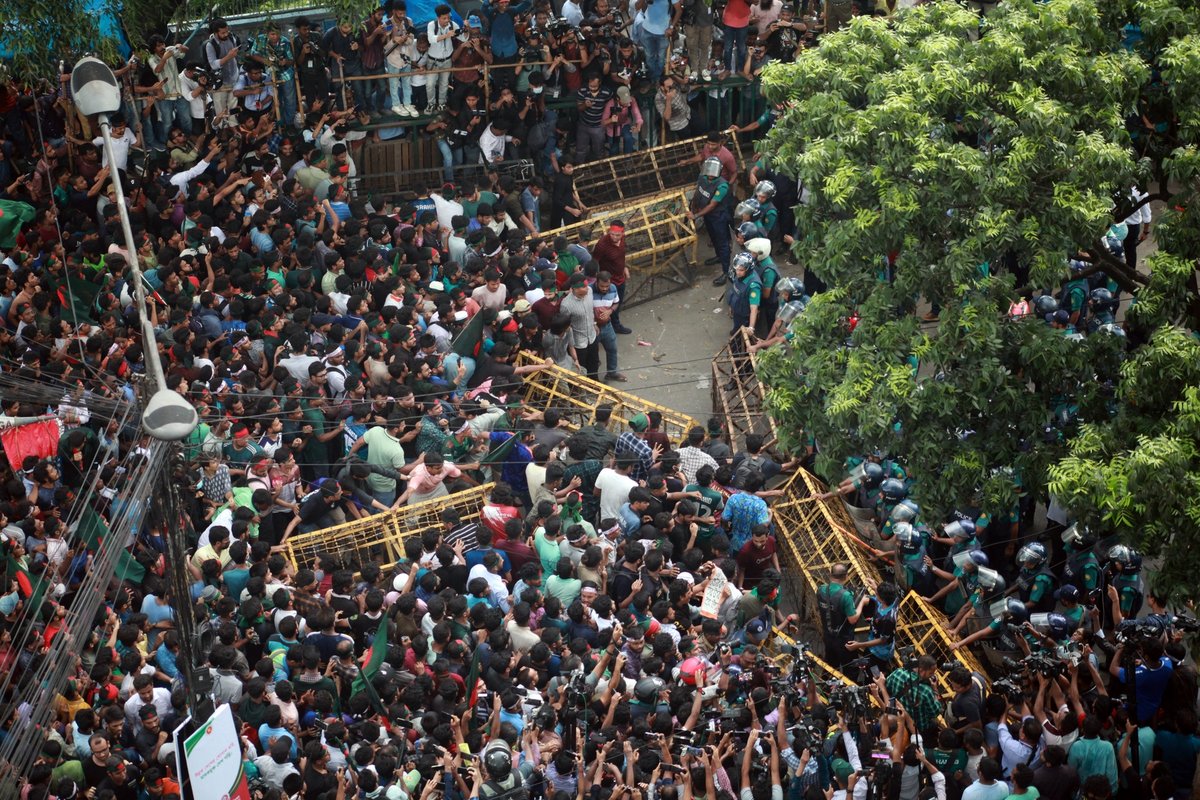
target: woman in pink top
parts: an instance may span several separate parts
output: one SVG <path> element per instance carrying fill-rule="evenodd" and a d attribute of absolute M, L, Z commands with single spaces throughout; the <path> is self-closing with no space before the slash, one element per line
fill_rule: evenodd
<path fill-rule="evenodd" d="M 602 112 L 602 117 L 609 155 L 632 154 L 637 148 L 637 136 L 643 124 L 643 120 L 637 103 L 633 102 L 629 87 L 619 85 L 615 94 L 608 102 Z"/>
<path fill-rule="evenodd" d="M 728 0 L 722 18 L 723 26 L 725 31 L 724 44 L 724 58 L 727 67 L 735 71 L 740 70 L 746 59 L 747 47 L 747 33 L 750 20 L 750 3 L 746 0 Z"/>

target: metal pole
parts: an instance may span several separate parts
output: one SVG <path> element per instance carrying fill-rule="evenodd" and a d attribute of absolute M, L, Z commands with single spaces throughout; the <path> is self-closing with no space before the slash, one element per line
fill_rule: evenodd
<path fill-rule="evenodd" d="M 157 347 L 153 328 L 146 313 L 146 297 L 142 274 L 138 265 L 137 250 L 131 228 L 122 185 L 116 167 L 111 135 L 111 125 L 107 114 L 101 113 L 98 117 L 106 159 L 109 169 L 109 177 L 113 181 L 117 208 L 127 252 L 127 259 L 132 274 L 139 319 L 142 327 L 144 355 L 153 385 L 151 394 L 166 388 L 163 370 Z"/>

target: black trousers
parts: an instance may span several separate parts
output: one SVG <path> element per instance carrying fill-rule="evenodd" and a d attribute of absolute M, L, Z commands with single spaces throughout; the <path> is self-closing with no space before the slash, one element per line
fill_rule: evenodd
<path fill-rule="evenodd" d="M 595 379 L 599 379 L 600 353 L 599 355 L 600 347 L 598 337 L 586 347 L 581 349 L 577 347 L 576 349 L 580 364 L 589 377 Z"/>

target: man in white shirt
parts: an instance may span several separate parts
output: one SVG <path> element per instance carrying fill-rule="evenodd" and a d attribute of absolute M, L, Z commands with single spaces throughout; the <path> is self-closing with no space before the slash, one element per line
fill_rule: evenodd
<path fill-rule="evenodd" d="M 141 141 L 128 128 L 123 117 L 119 113 L 110 116 L 111 128 L 112 147 L 116 170 L 127 171 L 129 152 L 131 147 L 136 146 L 141 147 Z M 104 141 L 102 137 L 96 136 L 91 142 L 94 146 L 103 148 Z M 107 153 L 102 148 L 102 167 L 109 167 Z M 86 144 L 76 140 L 76 144 Z"/>
<path fill-rule="evenodd" d="M 480 163 L 499 163 L 505 160 L 506 145 L 510 142 L 515 145 L 519 145 L 520 141 L 508 134 L 507 125 L 499 121 L 494 121 L 484 130 L 479 139 Z"/>
<path fill-rule="evenodd" d="M 159 141 L 166 141 L 173 124 L 178 126 L 185 134 L 192 134 L 192 109 L 189 97 L 184 96 L 180 82 L 179 61 L 187 52 L 188 48 L 182 44 L 167 46 L 163 36 L 157 34 L 150 37 L 149 44 L 152 54 L 147 61 L 157 78 L 164 81 L 162 89 L 166 97 L 158 101 L 157 105 L 159 112 Z"/>
<path fill-rule="evenodd" d="M 632 461 L 626 460 L 618 460 L 614 468 L 604 468 L 597 477 L 594 486 L 594 493 L 600 497 L 600 519 L 617 519 L 622 505 L 628 501 L 630 489 L 637 486 L 637 482 L 629 476 L 629 472 L 632 467 Z"/>
<path fill-rule="evenodd" d="M 1146 201 L 1147 193 L 1140 191 L 1136 186 L 1130 190 L 1130 198 L 1135 205 L 1141 204 L 1123 221 L 1129 231 L 1124 241 L 1124 259 L 1131 270 L 1137 270 L 1137 245 L 1148 237 L 1152 218 L 1150 203 Z"/>
<path fill-rule="evenodd" d="M 188 169 L 174 174 L 169 179 L 169 183 L 177 188 L 177 197 L 187 198 L 188 188 L 190 180 L 204 173 L 212 162 L 221 153 L 221 146 L 214 140 L 206 156 Z"/>

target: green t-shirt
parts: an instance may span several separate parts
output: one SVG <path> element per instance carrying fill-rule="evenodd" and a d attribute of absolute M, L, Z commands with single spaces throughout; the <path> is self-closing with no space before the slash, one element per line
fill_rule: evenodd
<path fill-rule="evenodd" d="M 559 542 L 550 540 L 545 536 L 545 527 L 538 527 L 534 533 L 535 546 L 544 574 L 553 575 L 561 555 Z"/>
<path fill-rule="evenodd" d="M 698 484 L 690 484 L 685 487 L 685 492 L 700 492 L 701 497 L 696 499 L 702 516 L 716 518 L 723 506 L 723 498 L 720 492 L 710 487 L 705 487 Z M 697 541 L 705 541 L 712 537 L 717 531 L 717 525 L 698 524 Z"/>
<path fill-rule="evenodd" d="M 1037 788 L 1030 786 L 1022 793 L 1010 793 L 1005 800 L 1038 800 L 1040 794 Z"/>

